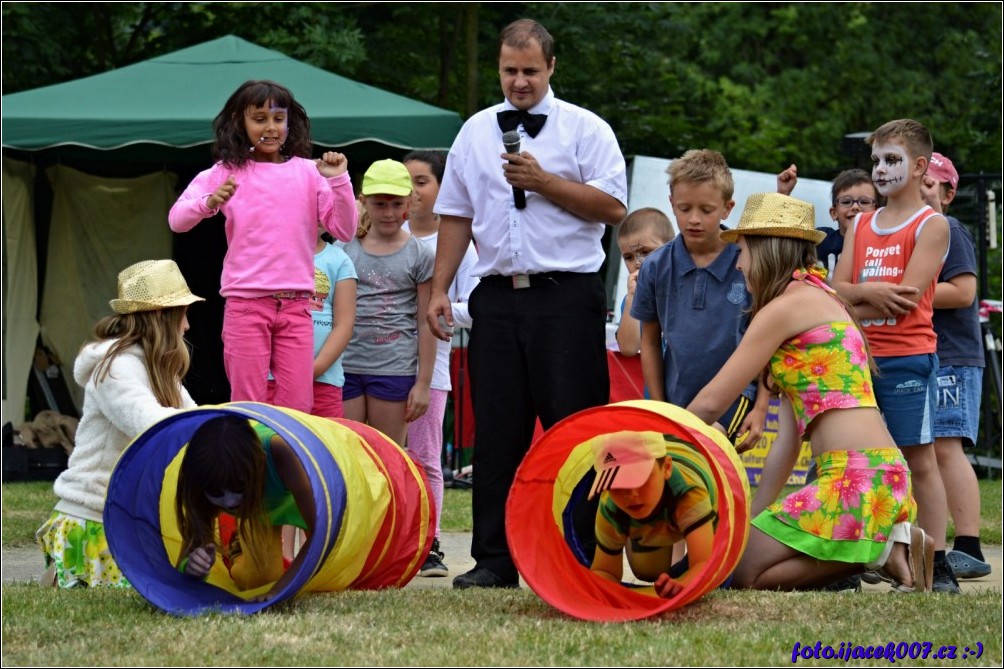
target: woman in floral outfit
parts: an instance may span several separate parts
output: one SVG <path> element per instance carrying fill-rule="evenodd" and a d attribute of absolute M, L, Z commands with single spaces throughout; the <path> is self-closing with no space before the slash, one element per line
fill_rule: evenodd
<path fill-rule="evenodd" d="M 800 435 L 810 441 L 819 474 L 818 480 L 772 505 L 753 519 L 749 545 L 734 575 L 734 586 L 762 589 L 813 589 L 867 569 L 879 569 L 900 591 L 930 591 L 934 541 L 913 524 L 916 514 L 909 468 L 886 428 L 873 394 L 869 354 L 858 325 L 817 267 L 815 246 L 825 235 L 815 229 L 813 205 L 776 193 L 751 195 L 736 229 L 721 232 L 723 239 L 737 242 L 741 250 L 738 263 L 754 301 L 750 326 L 735 353 L 687 408 L 709 424 L 750 379 L 761 375 L 767 387 L 784 394 L 791 404 Z"/>

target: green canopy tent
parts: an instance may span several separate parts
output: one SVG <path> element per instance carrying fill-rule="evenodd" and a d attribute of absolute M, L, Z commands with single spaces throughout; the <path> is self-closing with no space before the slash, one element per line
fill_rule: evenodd
<path fill-rule="evenodd" d="M 166 214 L 176 194 L 198 171 L 211 165 L 212 121 L 234 90 L 248 79 L 272 79 L 288 87 L 308 112 L 316 155 L 331 148 L 347 154 L 354 179 L 375 159 L 401 156 L 412 148 L 448 149 L 463 122 L 458 114 L 344 78 L 231 35 L 98 75 L 2 97 L 4 248 L 4 412 L 18 425 L 38 333 L 62 364 L 64 377 L 94 321 L 110 312 L 106 301 L 115 294 L 117 272 L 136 261 L 153 257 L 174 257 L 194 290 L 210 301 L 192 309 L 193 369 L 185 383 L 199 402 L 226 401 L 229 393 L 221 360 L 222 301 L 217 294 L 225 242 L 221 223 L 209 220 L 185 235 L 175 235 L 167 229 Z M 76 404 L 81 392 L 70 382 Z"/>
<path fill-rule="evenodd" d="M 449 148 L 462 123 L 458 114 L 344 78 L 233 36 L 225 37 L 97 75 L 60 84 L 3 96 L 2 144 L 5 149 L 33 152 L 72 147 L 122 152 L 126 156 L 155 163 L 194 155 L 203 163 L 208 155 L 204 147 L 212 142 L 211 123 L 233 91 L 248 79 L 272 79 L 288 87 L 309 115 L 314 143 L 322 147 L 343 147 L 362 142 L 374 142 L 395 148 Z M 183 149 L 202 146 L 204 150 L 175 154 L 157 148 Z M 70 156 L 83 155 L 76 151 L 67 151 Z M 139 151 L 129 148 L 143 145 Z"/>

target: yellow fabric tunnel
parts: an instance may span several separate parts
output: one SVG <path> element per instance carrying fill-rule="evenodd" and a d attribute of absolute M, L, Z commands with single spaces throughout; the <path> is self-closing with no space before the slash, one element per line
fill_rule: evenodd
<path fill-rule="evenodd" d="M 170 614 L 185 616 L 211 611 L 253 613 L 303 592 L 402 587 L 416 575 L 432 544 L 435 512 L 423 472 L 399 446 L 376 430 L 354 421 L 327 419 L 284 408 L 244 401 L 186 411 L 154 424 L 132 442 L 122 454 L 112 474 L 104 514 L 105 531 L 113 558 L 135 589 L 152 604 Z M 314 501 L 314 531 L 301 550 L 307 552 L 305 561 L 288 585 L 265 603 L 248 600 L 269 588 L 240 592 L 219 560 L 204 583 L 181 573 L 175 567 L 182 546 L 174 506 L 178 472 L 187 443 L 197 428 L 206 420 L 226 414 L 242 416 L 269 426 L 292 447 L 309 478 Z"/>

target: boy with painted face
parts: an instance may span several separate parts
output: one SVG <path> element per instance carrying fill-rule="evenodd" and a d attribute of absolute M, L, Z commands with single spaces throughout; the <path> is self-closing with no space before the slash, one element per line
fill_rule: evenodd
<path fill-rule="evenodd" d="M 865 140 L 872 146 L 872 179 L 879 194 L 888 198 L 888 204 L 874 212 L 859 215 L 845 237 L 844 247 L 833 274 L 833 286 L 854 306 L 880 373 L 874 379 L 876 399 L 895 442 L 903 452 L 912 473 L 918 509 L 918 522 L 935 540 L 934 591 L 958 592 L 957 582 L 945 558 L 944 538 L 947 524 L 947 505 L 945 491 L 935 456 L 933 417 L 936 409 L 937 339 L 933 326 L 933 302 L 937 277 L 948 252 L 950 230 L 946 218 L 925 204 L 921 195 L 921 184 L 931 158 L 933 144 L 930 133 L 922 124 L 908 118 L 883 124 Z"/>
<path fill-rule="evenodd" d="M 591 570 L 606 579 L 619 582 L 623 574 L 623 561 L 625 553 L 632 572 L 641 580 L 653 582 L 656 593 L 662 597 L 674 597 L 699 573 L 711 554 L 716 516 L 709 491 L 700 475 L 682 464 L 677 465 L 667 452 L 667 437 L 657 432 L 624 431 L 599 435 L 588 442 L 593 452 L 596 476 L 588 498 L 600 497 L 595 524 L 596 547 Z M 686 542 L 689 567 L 676 578 L 670 577 L 673 545 L 681 541 Z"/>

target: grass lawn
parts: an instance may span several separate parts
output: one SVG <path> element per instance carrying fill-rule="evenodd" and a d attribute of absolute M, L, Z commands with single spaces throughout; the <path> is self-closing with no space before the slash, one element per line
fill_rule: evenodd
<path fill-rule="evenodd" d="M 944 666 L 948 663 L 975 666 L 1002 666 L 1002 593 L 989 591 L 953 597 L 948 595 L 917 596 L 884 594 L 783 593 L 717 590 L 684 609 L 635 623 L 597 624 L 570 619 L 526 589 L 501 591 L 457 591 L 441 588 L 310 594 L 250 617 L 209 615 L 194 619 L 173 618 L 153 608 L 134 591 L 84 590 L 59 591 L 33 584 L 2 585 L 2 666 L 67 666 L 92 665 L 135 666 L 417 665 L 432 666 L 670 666 L 679 665 L 756 666 L 791 665 L 793 645 L 880 645 L 913 641 L 919 654 L 931 643 L 928 659 L 904 657 L 897 665 Z M 3 484 L 3 546 L 31 545 L 33 532 L 53 510 L 51 483 Z M 984 543 L 1001 544 L 1001 483 L 981 481 Z M 443 531 L 470 530 L 470 491 L 446 490 Z M 852 659 L 851 666 L 889 666 L 888 660 Z M 942 646 L 955 646 L 955 660 L 934 658 Z M 831 666 L 835 660 L 799 660 L 797 664 Z"/>

